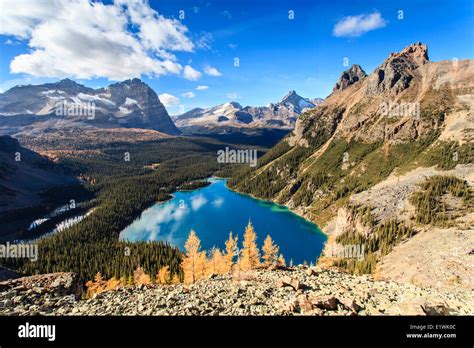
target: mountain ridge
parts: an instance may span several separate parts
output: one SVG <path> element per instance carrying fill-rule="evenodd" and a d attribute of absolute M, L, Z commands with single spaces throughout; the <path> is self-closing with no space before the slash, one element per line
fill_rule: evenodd
<path fill-rule="evenodd" d="M 0 131 L 4 134 L 13 134 L 25 132 L 25 128 L 38 129 L 59 129 L 69 126 L 87 125 L 102 128 L 139 128 L 156 130 L 167 134 L 176 135 L 181 134 L 171 120 L 165 108 L 152 88 L 139 79 L 135 78 L 112 84 L 106 87 L 96 89 L 90 88 L 69 79 L 64 79 L 54 83 L 48 83 L 40 85 L 15 86 L 0 95 Z"/>
<path fill-rule="evenodd" d="M 310 99 L 299 96 L 294 90 L 290 90 L 279 102 L 271 103 L 266 106 L 255 107 L 249 106 L 244 107 L 237 102 L 232 101 L 208 108 L 195 108 L 183 114 L 172 116 L 177 126 L 186 133 L 220 133 L 230 128 L 237 129 L 244 132 L 256 128 L 283 129 L 291 130 L 294 126 L 296 120 L 303 111 L 316 107 L 322 102 L 321 98 Z"/>

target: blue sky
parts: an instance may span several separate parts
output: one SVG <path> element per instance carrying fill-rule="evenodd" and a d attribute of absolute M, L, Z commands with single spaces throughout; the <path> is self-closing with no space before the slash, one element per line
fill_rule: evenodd
<path fill-rule="evenodd" d="M 37 84 L 69 77 L 91 87 L 103 86 L 128 77 L 138 76 L 151 85 L 167 104 L 167 109 L 173 114 L 196 107 L 207 107 L 233 100 L 245 105 L 263 105 L 280 100 L 289 90 L 296 90 L 299 95 L 311 98 L 327 96 L 342 71 L 348 68 L 343 65 L 344 58 L 348 58 L 349 65 L 357 63 L 369 74 L 392 52 L 399 51 L 409 44 L 420 41 L 428 45 L 430 60 L 435 61 L 447 59 L 471 59 L 474 55 L 474 2 L 470 0 L 446 1 L 411 0 L 401 1 L 293 1 L 167 0 L 136 3 L 132 6 L 129 0 L 104 1 L 91 3 L 86 0 L 74 0 L 68 6 L 46 1 L 13 2 L 2 0 L 0 8 L 0 92 L 18 84 Z M 234 58 L 239 58 L 240 67 L 234 66 Z M 295 18 L 289 19 L 289 11 L 293 11 Z M 399 19 L 399 11 L 403 11 L 403 19 Z"/>

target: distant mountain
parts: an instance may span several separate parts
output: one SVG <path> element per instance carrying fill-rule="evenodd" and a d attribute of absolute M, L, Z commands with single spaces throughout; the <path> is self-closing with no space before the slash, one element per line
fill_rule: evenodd
<path fill-rule="evenodd" d="M 139 128 L 150 129 L 173 135 L 180 133 L 171 120 L 165 108 L 152 88 L 137 78 L 113 84 L 105 88 L 96 89 L 88 88 L 69 79 L 65 79 L 58 82 L 39 85 L 16 86 L 0 95 L 0 134 L 31 133 L 38 130 L 62 129 L 69 126 L 87 125 L 103 128 Z"/>
<path fill-rule="evenodd" d="M 183 114 L 172 117 L 178 127 L 185 133 L 220 133 L 232 131 L 250 132 L 257 128 L 272 129 L 280 129 L 291 130 L 294 126 L 297 119 L 301 113 L 316 106 L 324 100 L 319 98 L 311 100 L 300 96 L 294 91 L 290 91 L 281 101 L 274 104 L 270 103 L 268 106 L 256 107 L 248 106 L 244 107 L 236 102 L 230 102 L 206 109 L 198 108 L 193 109 Z"/>

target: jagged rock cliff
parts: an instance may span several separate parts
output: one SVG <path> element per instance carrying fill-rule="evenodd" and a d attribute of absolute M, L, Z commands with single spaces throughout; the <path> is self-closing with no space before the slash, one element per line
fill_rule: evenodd
<path fill-rule="evenodd" d="M 340 91 L 344 90 L 345 89 L 351 85 L 361 80 L 367 76 L 365 72 L 358 64 L 354 64 L 347 70 L 343 72 L 339 80 L 336 84 L 333 89 L 333 92 Z"/>

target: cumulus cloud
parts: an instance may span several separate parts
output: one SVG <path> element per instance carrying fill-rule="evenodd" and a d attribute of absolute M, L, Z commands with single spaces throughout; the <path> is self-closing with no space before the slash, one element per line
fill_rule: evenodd
<path fill-rule="evenodd" d="M 159 97 L 160 100 L 166 108 L 167 107 L 174 106 L 179 104 L 179 98 L 178 98 L 173 95 L 166 93 L 162 94 L 160 94 Z"/>
<path fill-rule="evenodd" d="M 183 77 L 189 80 L 195 81 L 199 79 L 202 75 L 202 73 L 196 70 L 189 65 L 186 65 L 184 68 L 183 73 Z"/>
<path fill-rule="evenodd" d="M 183 93 L 182 96 L 186 98 L 194 98 L 196 96 L 195 93 L 194 93 L 190 91 L 190 92 Z"/>
<path fill-rule="evenodd" d="M 333 31 L 333 35 L 337 37 L 358 37 L 370 31 L 380 28 L 385 27 L 387 23 L 380 13 L 376 11 L 370 14 L 363 14 L 355 16 L 348 16 L 343 18 L 334 26 Z"/>
<path fill-rule="evenodd" d="M 222 74 L 215 68 L 210 66 L 206 66 L 204 70 L 205 74 L 206 74 L 210 76 L 221 76 Z"/>
<path fill-rule="evenodd" d="M 209 87 L 205 85 L 198 85 L 196 88 L 196 90 L 207 90 Z"/>
<path fill-rule="evenodd" d="M 0 15 L 0 34 L 28 41 L 29 52 L 14 57 L 10 64 L 11 73 L 25 73 L 33 76 L 54 78 L 73 77 L 83 79 L 105 77 L 111 80 L 121 80 L 146 74 L 151 77 L 169 74 L 181 74 L 188 79 L 191 66 L 185 72 L 173 52 L 179 51 L 192 52 L 196 46 L 189 37 L 188 28 L 178 20 L 166 18 L 150 7 L 147 1 L 117 0 L 110 4 L 85 0 L 73 0 L 67 2 L 61 0 L 39 1 L 17 0 L 2 0 Z"/>

